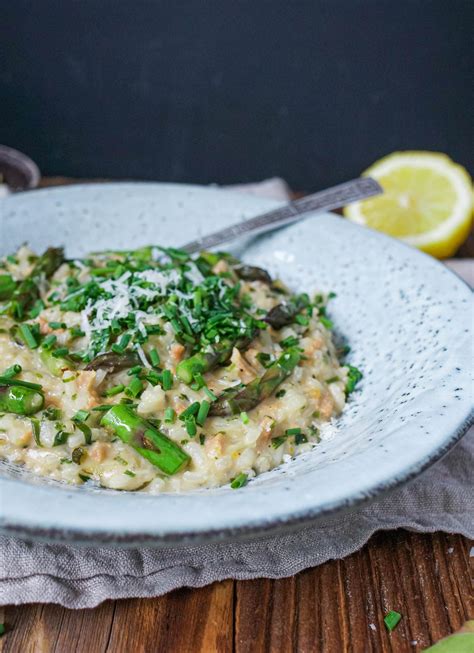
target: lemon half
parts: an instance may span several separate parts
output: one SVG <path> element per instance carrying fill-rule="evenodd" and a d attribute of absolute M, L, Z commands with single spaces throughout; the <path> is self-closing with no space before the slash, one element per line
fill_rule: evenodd
<path fill-rule="evenodd" d="M 444 154 L 420 151 L 408 151 L 394 153 L 379 160 L 362 174 L 376 179 L 384 189 L 383 195 L 349 205 L 344 210 L 344 215 L 350 220 L 386 233 L 439 258 L 451 256 L 466 239 L 471 228 L 473 203 L 472 181 L 467 171 Z"/>

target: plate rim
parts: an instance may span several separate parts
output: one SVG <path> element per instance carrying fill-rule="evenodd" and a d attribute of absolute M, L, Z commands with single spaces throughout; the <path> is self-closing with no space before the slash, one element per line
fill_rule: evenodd
<path fill-rule="evenodd" d="M 135 545 L 159 547 L 226 541 L 235 538 L 243 538 L 268 537 L 277 532 L 292 530 L 323 517 L 364 505 L 411 480 L 442 458 L 456 445 L 474 422 L 474 407 L 435 450 L 386 480 L 375 484 L 367 490 L 362 490 L 344 499 L 333 500 L 312 509 L 305 508 L 300 511 L 285 512 L 279 518 L 273 517 L 266 523 L 256 518 L 247 524 L 231 527 L 182 531 L 178 530 L 159 535 L 151 531 L 120 533 L 92 528 L 87 530 L 56 527 L 52 526 L 43 528 L 17 523 L 12 518 L 6 519 L 2 516 L 0 523 L 0 532 L 10 536 L 75 544 L 93 545 L 116 544 L 130 547 Z M 40 194 L 66 193 L 73 189 L 77 190 L 107 187 L 130 187 L 135 189 L 139 187 L 187 189 L 226 193 L 242 199 L 242 194 L 233 189 L 199 185 L 146 181 L 132 181 L 130 182 L 109 182 L 83 183 L 43 188 L 26 192 L 30 196 Z M 428 255 L 382 233 L 370 229 L 364 228 L 383 240 L 387 240 L 409 250 L 411 255 L 420 256 L 452 276 L 470 291 L 470 287 L 459 275 Z M 262 206 L 285 204 L 281 200 L 252 196 L 252 200 L 261 201 Z M 18 479 L 1 477 L 0 488 L 5 481 L 9 484 L 26 484 Z M 20 192 L 2 201 L 9 203 L 17 197 L 25 198 L 25 192 Z M 353 228 L 362 228 L 350 223 Z"/>

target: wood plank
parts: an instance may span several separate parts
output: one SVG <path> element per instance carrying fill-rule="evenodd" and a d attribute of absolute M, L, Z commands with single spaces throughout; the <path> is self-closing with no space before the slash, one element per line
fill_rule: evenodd
<path fill-rule="evenodd" d="M 229 652 L 290 651 L 324 653 L 394 653 L 417 652 L 459 628 L 464 621 L 474 616 L 473 598 L 470 589 L 470 541 L 460 536 L 439 534 L 419 535 L 400 531 L 377 534 L 364 549 L 341 561 L 332 561 L 288 579 L 241 581 L 235 583 L 235 627 L 233 618 L 234 582 L 229 581 L 194 590 L 183 589 L 156 599 L 141 599 L 107 602 L 93 610 L 67 610 L 55 605 L 30 605 L 5 608 L 0 619 L 7 624 L 8 631 L 0 641 L 0 652 L 5 653 L 71 653 L 107 653 L 162 651 L 206 651 Z M 383 624 L 384 613 L 393 608 L 402 613 L 403 618 L 396 630 L 389 635 Z"/>
<path fill-rule="evenodd" d="M 469 586 L 469 541 L 461 536 L 439 534 L 421 535 L 400 531 L 377 534 L 365 548 L 342 561 L 333 561 L 301 573 L 286 582 L 265 580 L 237 582 L 236 597 L 235 639 L 237 653 L 248 651 L 252 643 L 252 652 L 295 651 L 303 653 L 338 653 L 342 651 L 350 653 L 401 653 L 419 651 L 456 630 L 473 614 Z M 388 633 L 383 622 L 384 615 L 393 608 L 403 615 L 402 621 L 392 633 Z"/>
<path fill-rule="evenodd" d="M 277 653 L 292 650 L 297 618 L 296 582 L 294 577 L 276 580 L 264 579 L 236 582 L 235 611 L 235 653 L 245 653 L 249 651 L 271 651 Z"/>
<path fill-rule="evenodd" d="M 83 652 L 101 652 L 106 650 L 110 631 L 112 624 L 115 602 L 108 601 L 94 609 L 86 610 L 69 610 L 53 604 L 38 604 L 19 606 L 11 606 L 5 609 L 5 622 L 7 626 L 7 634 L 1 639 L 0 649 L 2 653 L 67 653 L 74 651 Z"/>
<path fill-rule="evenodd" d="M 233 581 L 226 581 L 198 589 L 180 589 L 157 599 L 144 599 L 117 601 L 114 619 L 107 648 L 107 653 L 149 653 L 161 651 L 192 653 L 204 652 L 231 653 L 233 638 Z"/>

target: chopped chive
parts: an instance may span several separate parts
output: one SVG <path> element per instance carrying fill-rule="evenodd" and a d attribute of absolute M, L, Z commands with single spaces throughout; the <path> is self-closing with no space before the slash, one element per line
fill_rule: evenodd
<path fill-rule="evenodd" d="M 337 376 L 335 376 L 330 378 L 325 381 L 327 384 L 331 384 L 340 381 L 339 377 Z"/>
<path fill-rule="evenodd" d="M 26 344 L 30 349 L 34 349 L 38 347 L 38 342 L 33 334 L 31 329 L 28 324 L 19 324 L 19 330 L 21 335 Z"/>
<path fill-rule="evenodd" d="M 50 334 L 43 339 L 42 344 L 43 349 L 50 350 L 55 343 L 56 343 L 57 339 L 56 335 L 52 334 Z"/>
<path fill-rule="evenodd" d="M 69 329 L 70 334 L 73 339 L 82 337 L 86 335 L 84 331 L 78 327 L 74 326 Z"/>
<path fill-rule="evenodd" d="M 280 390 L 275 393 L 276 398 L 280 398 L 284 396 L 285 396 L 286 392 L 285 388 Z"/>
<path fill-rule="evenodd" d="M 198 402 L 194 402 L 188 406 L 180 415 L 179 418 L 183 421 L 187 419 L 188 417 L 196 415 L 198 412 L 200 407 L 200 403 Z"/>
<path fill-rule="evenodd" d="M 200 433 L 199 437 L 199 441 L 201 445 L 204 445 L 206 436 L 204 433 Z"/>
<path fill-rule="evenodd" d="M 298 433 L 300 434 L 296 434 L 294 439 L 295 445 L 299 445 L 308 442 L 307 437 L 302 433 Z"/>
<path fill-rule="evenodd" d="M 109 397 L 114 396 L 122 392 L 125 388 L 124 384 L 120 384 L 107 389 L 104 393 L 104 395 Z"/>
<path fill-rule="evenodd" d="M 162 371 L 162 378 L 161 382 L 163 390 L 167 391 L 172 389 L 173 383 L 173 377 L 170 370 L 166 369 Z"/>
<path fill-rule="evenodd" d="M 38 299 L 34 303 L 32 307 L 29 311 L 27 316 L 31 319 L 35 319 L 41 312 L 45 307 L 45 306 L 42 300 Z"/>
<path fill-rule="evenodd" d="M 100 412 L 104 412 L 109 410 L 113 407 L 112 406 L 111 404 L 104 404 L 102 405 L 97 406 L 93 408 L 92 407 L 92 411 Z"/>
<path fill-rule="evenodd" d="M 60 358 L 68 355 L 70 350 L 66 347 L 61 347 L 52 351 L 52 356 L 56 358 Z"/>
<path fill-rule="evenodd" d="M 153 370 L 151 370 L 145 377 L 148 382 L 154 386 L 158 385 L 161 381 L 162 378 L 160 374 Z"/>
<path fill-rule="evenodd" d="M 6 377 L 0 376 L 0 385 L 5 385 L 14 387 L 15 386 L 29 388 L 34 390 L 41 391 L 43 387 L 39 384 L 29 382 L 11 378 L 12 377 Z"/>
<path fill-rule="evenodd" d="M 196 421 L 194 415 L 193 415 L 186 417 L 185 423 L 185 427 L 187 432 L 190 437 L 194 437 L 195 436 L 197 432 Z"/>
<path fill-rule="evenodd" d="M 143 390 L 143 384 L 142 380 L 138 377 L 133 377 L 125 391 L 127 395 L 131 396 L 135 398 L 139 396 Z"/>
<path fill-rule="evenodd" d="M 330 330 L 334 327 L 333 322 L 328 318 L 322 315 L 320 317 L 319 315 L 319 320 L 323 325 L 326 328 Z"/>
<path fill-rule="evenodd" d="M 303 326 L 308 326 L 309 324 L 309 319 L 308 317 L 304 315 L 299 314 L 295 316 L 295 321 L 299 324 Z"/>
<path fill-rule="evenodd" d="M 89 481 L 91 477 L 87 475 L 80 473 L 79 472 L 78 477 L 84 482 L 85 482 Z"/>
<path fill-rule="evenodd" d="M 387 628 L 390 632 L 394 630 L 394 629 L 400 621 L 402 617 L 402 615 L 401 614 L 397 612 L 392 610 L 393 611 L 388 612 L 386 616 L 384 618 L 384 622 Z"/>
<path fill-rule="evenodd" d="M 127 374 L 128 376 L 139 375 L 142 371 L 143 368 L 139 365 L 136 365 L 128 370 Z"/>
<path fill-rule="evenodd" d="M 54 330 L 61 329 L 66 329 L 67 327 L 67 325 L 63 322 L 53 321 L 48 323 L 50 328 Z"/>
<path fill-rule="evenodd" d="M 40 421 L 36 418 L 31 418 L 32 430 L 35 442 L 38 447 L 42 447 L 43 446 L 41 442 L 40 435 L 41 426 L 40 425 Z"/>
<path fill-rule="evenodd" d="M 213 402 L 217 400 L 217 397 L 212 390 L 211 390 L 206 386 L 203 387 L 204 391 L 212 403 Z"/>
<path fill-rule="evenodd" d="M 53 447 L 59 446 L 64 444 L 66 443 L 70 433 L 66 432 L 67 431 L 59 430 L 55 435 L 53 443 Z"/>
<path fill-rule="evenodd" d="M 240 413 L 240 416 L 241 420 L 244 424 L 248 424 L 250 420 L 249 421 L 249 417 L 247 413 L 247 412 L 244 411 Z"/>
<path fill-rule="evenodd" d="M 285 349 L 291 347 L 297 346 L 299 343 L 299 339 L 293 336 L 289 336 L 281 341 L 279 343 L 281 347 Z"/>
<path fill-rule="evenodd" d="M 164 419 L 165 423 L 174 423 L 176 418 L 176 414 L 175 410 L 171 407 L 166 407 L 164 415 Z"/>
<path fill-rule="evenodd" d="M 43 412 L 43 417 L 51 421 L 56 421 L 60 419 L 62 415 L 61 410 L 53 406 L 48 406 Z"/>
<path fill-rule="evenodd" d="M 160 357 L 156 349 L 154 348 L 149 351 L 149 355 L 150 361 L 153 367 L 159 367 L 160 363 Z"/>
<path fill-rule="evenodd" d="M 91 444 L 92 442 L 92 431 L 90 427 L 84 422 L 78 421 L 80 422 L 74 421 L 75 425 L 84 435 L 86 445 L 87 444 Z"/>
<path fill-rule="evenodd" d="M 132 471 L 130 470 L 125 470 L 124 473 L 125 474 L 133 478 L 134 477 L 137 475 Z"/>
<path fill-rule="evenodd" d="M 281 435 L 283 436 L 278 436 L 272 439 L 271 442 L 272 447 L 276 449 L 283 445 L 284 443 L 287 439 L 287 435 Z"/>
<path fill-rule="evenodd" d="M 263 367 L 267 367 L 272 361 L 272 358 L 270 354 L 263 352 L 259 352 L 256 357 L 257 359 Z"/>
<path fill-rule="evenodd" d="M 114 344 L 113 344 L 111 348 L 114 353 L 118 353 L 119 354 L 123 353 L 130 342 L 132 337 L 131 334 L 126 333 L 128 334 L 123 334 L 119 342 Z"/>
<path fill-rule="evenodd" d="M 348 365 L 348 375 L 345 390 L 346 394 L 348 395 L 353 392 L 357 384 L 363 377 L 362 373 L 354 366 Z"/>
<path fill-rule="evenodd" d="M 237 489 L 241 488 L 247 484 L 248 480 L 248 475 L 244 473 L 240 473 L 238 476 L 233 479 L 230 485 L 231 489 Z"/>
<path fill-rule="evenodd" d="M 14 364 L 6 369 L 1 375 L 3 378 L 10 379 L 16 376 L 21 373 L 22 369 L 21 365 L 17 364 Z"/>
<path fill-rule="evenodd" d="M 176 318 L 172 318 L 170 321 L 172 327 L 176 334 L 180 334 L 182 333 L 182 329 L 181 325 Z"/>
<path fill-rule="evenodd" d="M 210 408 L 210 404 L 207 400 L 203 400 L 200 405 L 198 413 L 196 419 L 196 421 L 199 426 L 203 426 L 204 423 L 208 415 Z"/>
<path fill-rule="evenodd" d="M 297 427 L 293 428 L 291 428 L 286 430 L 284 434 L 288 436 L 297 435 L 301 434 L 301 428 Z"/>
<path fill-rule="evenodd" d="M 190 385 L 192 389 L 197 391 L 204 387 L 205 383 L 205 382 L 201 373 L 199 372 L 198 372 L 193 375 L 194 383 Z"/>

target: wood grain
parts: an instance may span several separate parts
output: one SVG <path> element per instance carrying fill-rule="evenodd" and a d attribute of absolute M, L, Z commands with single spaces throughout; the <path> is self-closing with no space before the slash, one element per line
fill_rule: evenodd
<path fill-rule="evenodd" d="M 1 617 L 7 625 L 7 632 L 0 641 L 0 653 L 150 653 L 165 651 L 172 653 L 231 653 L 276 653 L 285 652 L 314 653 L 415 653 L 460 628 L 467 619 L 474 618 L 470 548 L 474 544 L 462 536 L 441 534 L 421 535 L 400 531 L 378 534 L 360 551 L 343 560 L 330 562 L 287 579 L 276 580 L 226 581 L 199 589 L 181 589 L 159 598 L 109 601 L 92 610 L 69 610 L 53 605 L 8 606 Z M 404 616 L 395 631 L 388 634 L 383 622 L 384 615 L 393 608 Z"/>
<path fill-rule="evenodd" d="M 474 618 L 474 601 L 472 587 L 472 542 L 460 536 L 437 533 L 420 535 L 400 530 L 376 534 L 364 548 L 343 560 L 331 561 L 290 578 L 278 580 L 226 581 L 199 589 L 181 589 L 158 598 L 108 601 L 94 609 L 73 611 L 52 604 L 0 607 L 0 621 L 6 624 L 7 632 L 0 640 L 0 653 L 213 653 L 276 653 L 283 652 L 312 653 L 416 653 L 460 628 L 464 621 Z M 394 632 L 388 633 L 383 622 L 384 615 L 393 608 L 404 616 Z M 458 254 L 471 257 L 474 253 L 474 239 L 473 235 Z M 56 178 L 42 181 L 43 186 L 71 183 L 78 180 Z"/>

